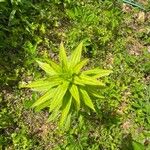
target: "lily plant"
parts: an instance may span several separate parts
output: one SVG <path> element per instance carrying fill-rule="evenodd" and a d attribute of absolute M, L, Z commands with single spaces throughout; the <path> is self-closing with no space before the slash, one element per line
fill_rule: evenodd
<path fill-rule="evenodd" d="M 87 59 L 81 59 L 83 42 L 81 42 L 68 58 L 64 47 L 62 42 L 60 45 L 59 58 L 59 63 L 57 63 L 51 60 L 47 63 L 39 61 L 37 61 L 37 62 L 42 70 L 44 70 L 47 75 L 47 77 L 38 80 L 28 84 L 22 84 L 21 87 L 26 88 L 30 88 L 37 91 L 41 92 L 43 94 L 40 98 L 35 101 L 31 107 L 40 110 L 44 108 L 48 107 L 51 114 L 50 115 L 50 119 L 54 119 L 58 117 L 60 118 L 60 126 L 64 126 L 70 119 L 74 111 L 78 112 L 86 107 L 90 108 L 94 111 L 96 111 L 93 103 L 92 97 L 99 98 L 101 98 L 101 95 L 95 89 L 99 88 L 105 85 L 100 79 L 101 77 L 109 75 L 109 74 L 113 71 L 96 68 L 88 70 L 83 69 L 83 67 L 87 64 L 89 60 Z"/>

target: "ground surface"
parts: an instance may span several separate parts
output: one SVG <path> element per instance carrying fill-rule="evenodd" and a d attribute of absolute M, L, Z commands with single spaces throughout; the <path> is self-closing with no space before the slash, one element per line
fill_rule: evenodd
<path fill-rule="evenodd" d="M 150 11 L 150 2 L 147 0 L 140 0 L 139 2 L 144 5 L 147 11 L 144 11 L 124 3 L 113 1 L 79 1 L 65 1 L 62 3 L 58 0 L 54 2 L 23 1 L 10 4 L 3 3 L 0 7 L 0 46 L 1 50 L 0 55 L 0 82 L 1 86 L 0 101 L 0 149 L 15 150 L 61 150 L 96 150 L 100 149 L 105 150 L 145 150 L 150 150 Z M 98 114 L 83 112 L 83 117 L 78 119 L 75 115 L 72 120 L 72 124 L 69 130 L 64 132 L 60 131 L 57 126 L 57 121 L 53 122 L 46 122 L 49 115 L 48 110 L 37 112 L 29 108 L 30 104 L 38 98 L 39 94 L 26 89 L 19 89 L 20 82 L 29 82 L 37 79 L 45 75 L 38 67 L 35 61 L 37 58 L 45 61 L 50 58 L 57 61 L 58 52 L 58 48 L 60 41 L 64 41 L 68 54 L 74 49 L 82 39 L 84 42 L 84 50 L 83 57 L 89 58 L 90 62 L 87 68 L 98 67 L 112 70 L 114 72 L 108 77 L 103 79 L 106 83 L 106 88 L 98 90 L 104 97 L 104 99 L 97 99 L 95 103 L 99 111 Z"/>

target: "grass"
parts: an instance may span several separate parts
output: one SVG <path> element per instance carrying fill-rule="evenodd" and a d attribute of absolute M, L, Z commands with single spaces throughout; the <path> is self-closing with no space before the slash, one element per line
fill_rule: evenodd
<path fill-rule="evenodd" d="M 149 48 L 150 40 L 149 36 L 150 32 L 149 21 L 150 14 L 139 9 L 128 5 L 124 5 L 120 2 L 112 1 L 70 1 L 65 0 L 63 4 L 58 0 L 52 2 L 26 1 L 15 3 L 0 2 L 0 50 L 0 82 L 1 86 L 0 99 L 0 149 L 17 150 L 28 150 L 32 149 L 39 150 L 43 149 L 47 150 L 51 149 L 58 150 L 95 150 L 99 149 L 106 150 L 127 150 L 150 149 L 150 83 L 150 55 Z M 30 108 L 31 104 L 39 97 L 38 93 L 23 89 L 18 88 L 19 83 L 23 81 L 28 82 L 38 79 L 44 75 L 40 70 L 37 71 L 38 67 L 35 61 L 37 58 L 46 61 L 51 57 L 57 61 L 58 47 L 63 40 L 67 48 L 67 53 L 71 53 L 70 50 L 76 47 L 82 39 L 84 41 L 83 54 L 85 58 L 89 58 L 90 62 L 87 67 L 91 68 L 98 67 L 113 70 L 112 74 L 104 79 L 107 86 L 98 92 L 104 96 L 104 99 L 97 99 L 94 101 L 97 111 L 97 115 L 91 111 L 89 114 L 81 109 L 81 115 L 77 120 L 77 114 L 73 114 L 72 125 L 68 131 L 62 131 L 57 128 L 58 121 L 48 123 L 47 120 L 49 114 L 47 108 L 40 112 L 36 112 Z M 149 1 L 142 3 L 148 11 L 149 9 Z"/>

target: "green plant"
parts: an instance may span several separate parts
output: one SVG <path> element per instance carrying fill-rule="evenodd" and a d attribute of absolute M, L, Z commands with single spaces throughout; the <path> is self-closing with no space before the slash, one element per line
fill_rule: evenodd
<path fill-rule="evenodd" d="M 118 18 L 118 14 L 120 16 L 122 15 L 120 10 L 116 7 L 115 8 L 114 2 L 107 1 L 103 2 L 99 1 L 95 1 L 90 3 L 90 5 L 86 2 L 83 3 L 83 5 L 80 1 L 79 4 L 69 6 L 65 9 L 67 17 L 70 23 L 71 27 L 69 27 L 69 30 L 65 30 L 66 37 L 65 39 L 68 43 L 68 44 L 71 48 L 75 46 L 79 40 L 83 39 L 85 43 L 84 43 L 86 48 L 86 52 L 90 57 L 95 55 L 98 54 L 102 55 L 103 52 L 108 49 L 107 47 L 109 42 L 118 37 L 118 29 L 120 28 L 121 20 L 119 16 Z M 109 6 L 109 11 L 108 9 Z"/>
<path fill-rule="evenodd" d="M 63 124 L 69 122 L 69 121 L 74 110 L 77 110 L 77 113 L 80 109 L 80 105 L 89 107 L 90 108 L 95 111 L 95 109 L 93 103 L 91 99 L 92 96 L 97 97 L 101 97 L 93 88 L 97 88 L 105 85 L 100 80 L 96 80 L 101 77 L 109 75 L 111 71 L 97 68 L 90 70 L 84 70 L 86 71 L 80 70 L 87 64 L 88 60 L 89 59 L 83 59 L 81 62 L 82 45 L 84 44 L 81 42 L 68 59 L 66 55 L 66 53 L 63 44 L 60 45 L 59 60 L 60 64 L 59 65 L 54 62 L 50 60 L 49 64 L 38 61 L 37 61 L 39 65 L 48 75 L 48 77 L 39 80 L 28 84 L 26 85 L 21 85 L 21 87 L 25 87 L 44 92 L 44 95 L 37 100 L 31 107 L 40 110 L 46 107 L 50 107 L 50 112 L 52 112 L 52 116 L 58 116 L 61 110 L 61 113 L 60 126 L 65 125 Z"/>
<path fill-rule="evenodd" d="M 19 149 L 28 150 L 32 148 L 33 141 L 31 140 L 26 132 L 27 132 L 26 128 L 25 127 L 21 129 L 17 132 L 12 133 L 11 135 L 13 144 L 15 149 Z"/>

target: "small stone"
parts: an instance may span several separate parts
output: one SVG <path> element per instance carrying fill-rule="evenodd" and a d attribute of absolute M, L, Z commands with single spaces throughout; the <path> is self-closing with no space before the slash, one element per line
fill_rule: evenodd
<path fill-rule="evenodd" d="M 150 54 L 150 46 L 148 46 L 148 51 Z"/>
<path fill-rule="evenodd" d="M 127 13 L 130 12 L 131 12 L 132 8 L 131 6 L 124 3 L 123 4 L 122 8 L 123 12 Z"/>
<path fill-rule="evenodd" d="M 143 12 L 139 12 L 138 15 L 137 21 L 142 23 L 145 22 L 145 13 Z"/>

